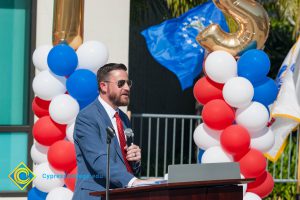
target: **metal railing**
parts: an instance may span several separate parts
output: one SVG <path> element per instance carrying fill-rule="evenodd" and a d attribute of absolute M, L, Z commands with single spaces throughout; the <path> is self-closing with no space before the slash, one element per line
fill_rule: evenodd
<path fill-rule="evenodd" d="M 142 168 L 141 177 L 163 177 L 167 172 L 168 165 L 175 164 L 190 164 L 198 162 L 198 149 L 193 140 L 193 133 L 197 125 L 201 123 L 201 116 L 191 115 L 178 115 L 156 114 L 133 114 L 131 118 L 132 123 L 132 127 L 135 133 L 135 142 L 140 145 L 142 152 Z M 297 182 L 297 178 L 299 134 L 299 128 L 297 133 L 290 134 L 286 148 L 282 155 L 276 163 L 268 162 L 268 170 L 273 176 L 275 182 Z"/>

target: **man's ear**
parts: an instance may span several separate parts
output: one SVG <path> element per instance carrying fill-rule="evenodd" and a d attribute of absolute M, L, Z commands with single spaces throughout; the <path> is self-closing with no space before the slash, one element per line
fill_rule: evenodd
<path fill-rule="evenodd" d="M 100 81 L 99 86 L 101 90 L 98 92 L 105 94 L 107 91 L 107 84 L 105 82 L 101 82 Z"/>

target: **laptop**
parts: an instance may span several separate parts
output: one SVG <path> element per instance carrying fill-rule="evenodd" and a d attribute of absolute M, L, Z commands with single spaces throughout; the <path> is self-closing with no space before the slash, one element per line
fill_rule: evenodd
<path fill-rule="evenodd" d="M 227 162 L 225 163 L 213 163 L 195 164 L 173 165 L 169 165 L 168 168 L 168 183 L 182 182 L 199 181 L 219 180 L 230 179 L 240 179 L 241 177 L 240 172 L 240 168 L 239 163 L 235 162 Z"/>

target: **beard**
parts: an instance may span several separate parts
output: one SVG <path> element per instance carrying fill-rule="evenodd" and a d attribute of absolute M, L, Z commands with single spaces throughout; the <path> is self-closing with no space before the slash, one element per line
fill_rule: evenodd
<path fill-rule="evenodd" d="M 129 104 L 130 99 L 130 95 L 129 93 L 126 95 L 123 94 L 122 96 L 122 94 L 118 95 L 115 93 L 111 93 L 108 97 L 111 102 L 115 105 L 119 107 L 120 106 L 128 106 Z"/>

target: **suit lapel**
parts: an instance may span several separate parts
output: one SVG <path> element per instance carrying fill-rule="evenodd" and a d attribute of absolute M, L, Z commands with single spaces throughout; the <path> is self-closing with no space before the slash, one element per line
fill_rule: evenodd
<path fill-rule="evenodd" d="M 109 117 L 107 113 L 102 105 L 99 101 L 97 97 L 95 104 L 96 103 L 98 110 L 100 113 L 100 114 L 104 120 L 106 127 L 111 126 L 109 127 L 113 127 L 113 126 Z M 112 140 L 112 145 L 116 151 L 118 155 L 124 164 L 125 166 L 125 164 L 122 154 L 121 150 L 117 137 L 114 137 Z"/>

